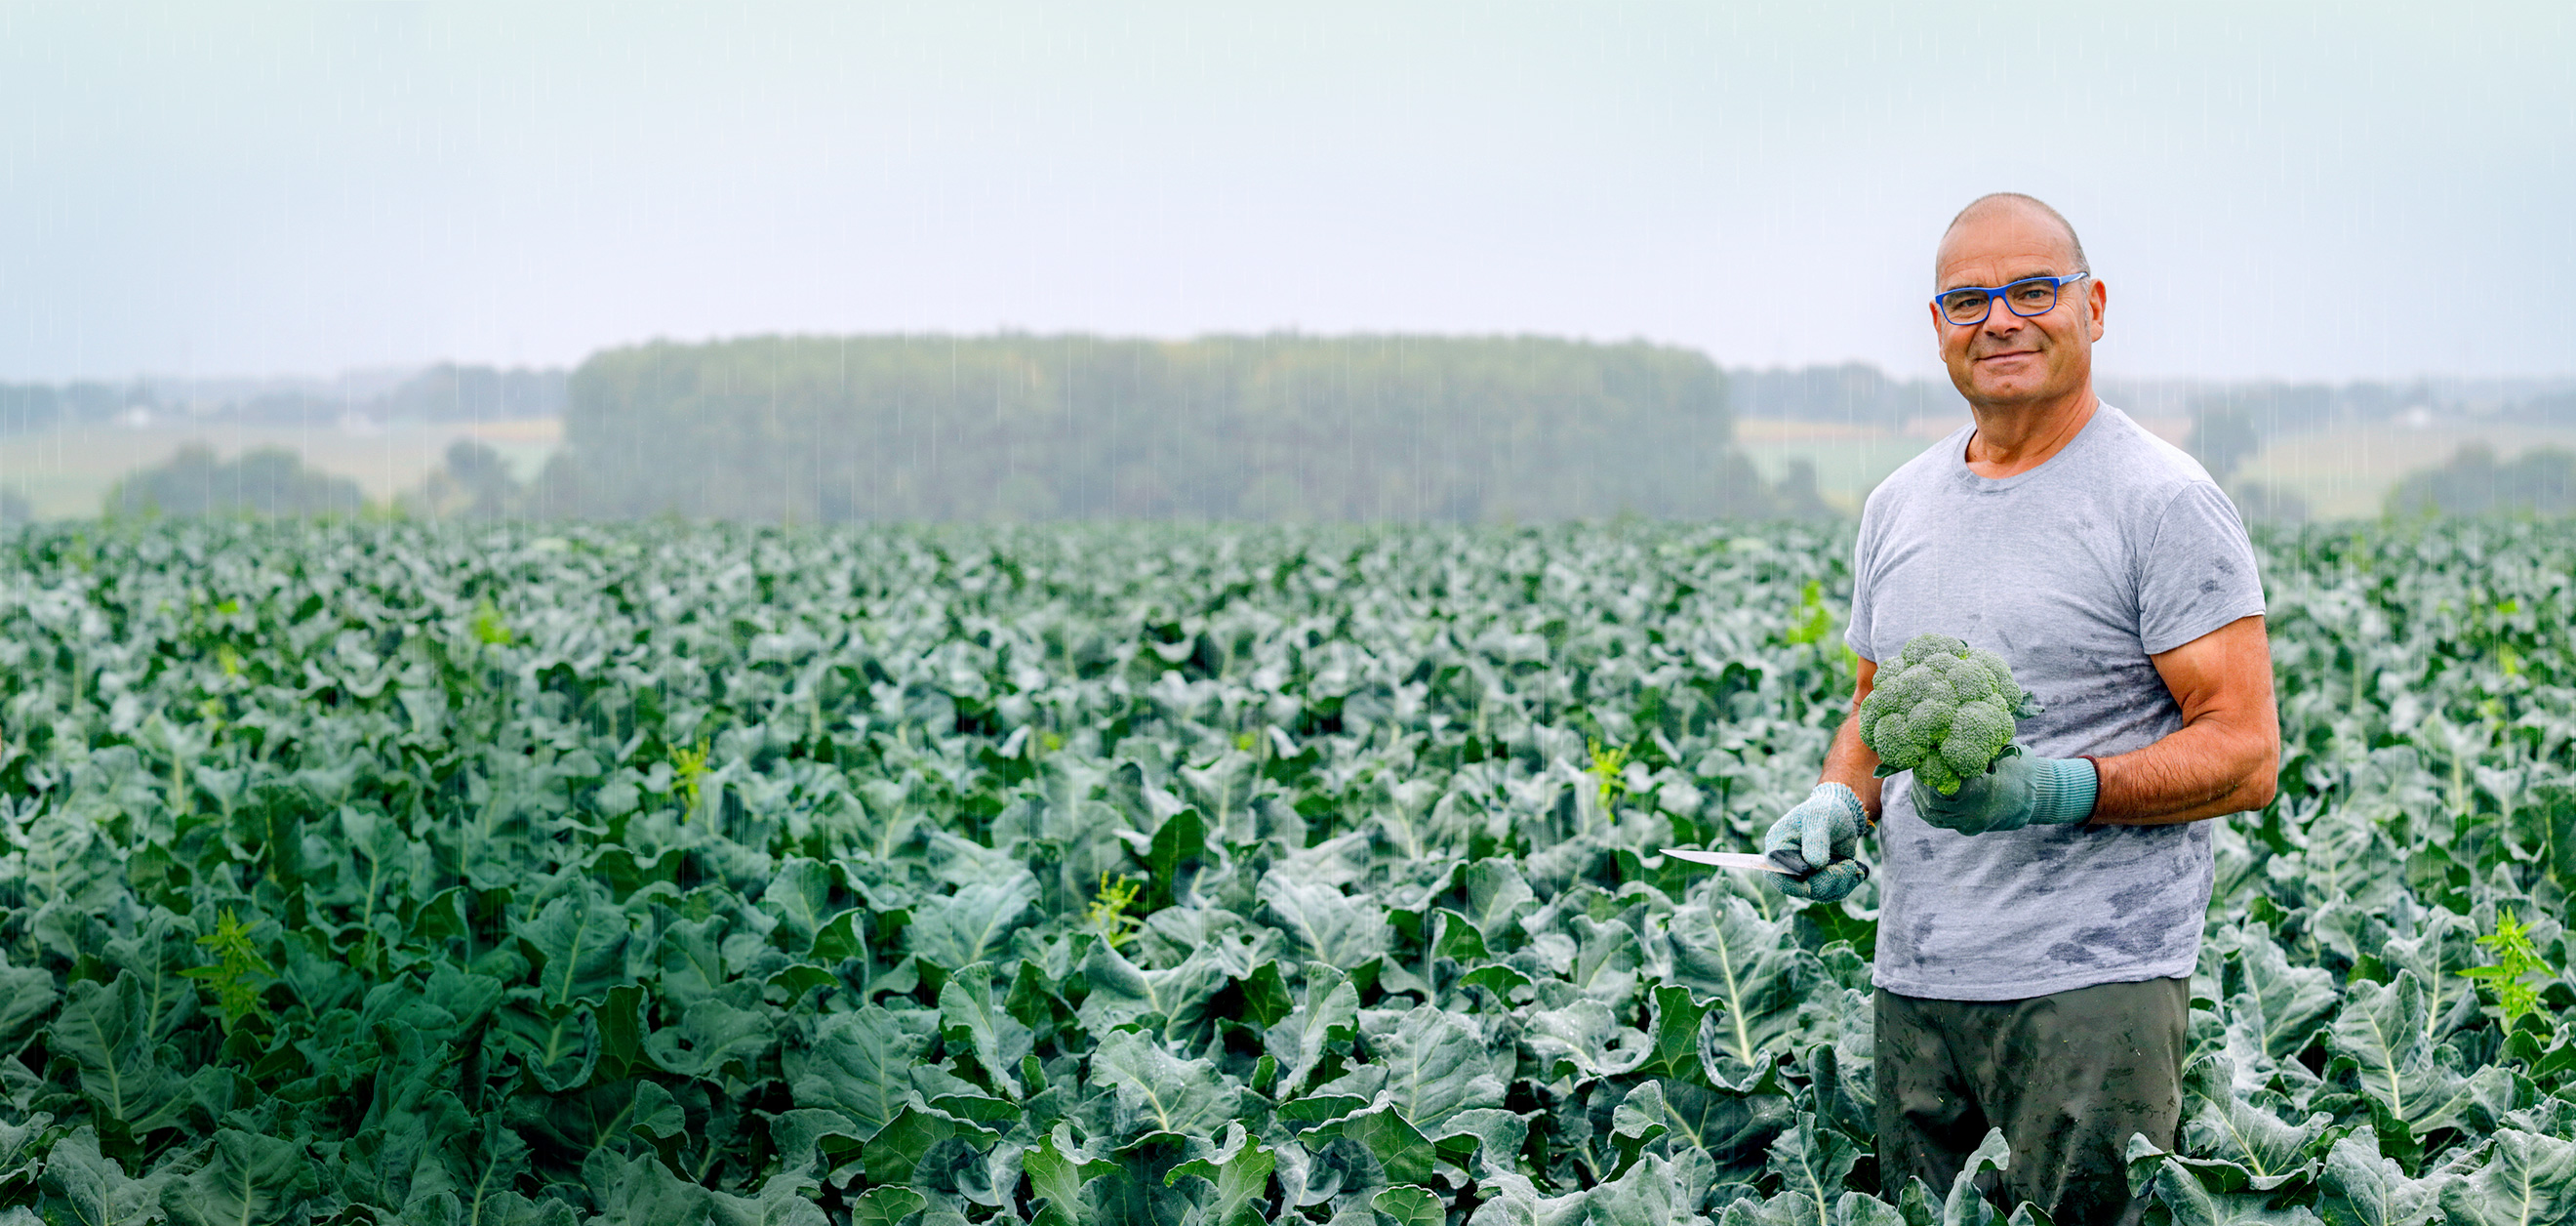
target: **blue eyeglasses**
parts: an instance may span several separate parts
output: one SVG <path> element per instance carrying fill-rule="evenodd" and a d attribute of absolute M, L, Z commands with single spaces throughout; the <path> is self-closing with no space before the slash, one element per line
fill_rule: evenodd
<path fill-rule="evenodd" d="M 2030 277 L 1999 287 L 1961 287 L 1943 291 L 1931 300 L 1942 317 L 1953 325 L 1966 326 L 1982 323 L 1989 315 L 1993 301 L 2000 296 L 2015 316 L 2029 317 L 2045 314 L 2057 304 L 2061 287 L 2091 276 L 2089 271 L 2066 277 Z"/>

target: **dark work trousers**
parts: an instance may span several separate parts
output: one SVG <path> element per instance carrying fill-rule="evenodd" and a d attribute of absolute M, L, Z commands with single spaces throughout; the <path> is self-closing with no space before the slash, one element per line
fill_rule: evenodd
<path fill-rule="evenodd" d="M 1909 1176 L 1924 1178 L 1935 1198 L 1945 1194 L 1991 1126 L 2001 1128 L 2013 1151 L 1999 1187 L 1986 1190 L 2004 1209 L 2029 1199 L 2047 1212 L 2055 1226 L 2135 1226 L 2145 1205 L 2130 1203 L 2122 1167 L 2127 1141 L 2136 1132 L 2171 1150 L 2181 1109 L 2181 1062 L 2188 1044 L 2189 980 L 2169 979 L 2099 985 L 2021 1000 L 1990 1002 L 1933 1000 L 1876 991 L 1874 1053 L 1878 1155 L 1882 1185 L 1891 1199 Z"/>

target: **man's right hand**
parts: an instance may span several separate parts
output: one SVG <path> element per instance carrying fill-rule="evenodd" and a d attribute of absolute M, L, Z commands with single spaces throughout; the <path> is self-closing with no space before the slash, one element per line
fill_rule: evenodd
<path fill-rule="evenodd" d="M 1866 870 L 1856 859 L 1859 837 L 1870 825 L 1861 800 L 1850 788 L 1838 783 L 1819 783 L 1808 798 L 1782 816 L 1768 831 L 1761 847 L 1766 855 L 1779 850 L 1795 851 L 1816 869 L 1801 877 L 1780 877 L 1778 885 L 1788 895 L 1825 903 L 1841 899 L 1866 878 Z"/>

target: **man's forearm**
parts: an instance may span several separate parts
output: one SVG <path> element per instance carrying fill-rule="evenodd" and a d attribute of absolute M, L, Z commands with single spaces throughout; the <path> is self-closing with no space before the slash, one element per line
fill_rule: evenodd
<path fill-rule="evenodd" d="M 2232 727 L 2216 719 L 2202 719 L 2140 750 L 2095 759 L 2100 779 L 2092 822 L 2099 824 L 2150 825 L 2183 823 L 2243 811 L 2258 810 L 2269 804 L 2275 791 L 2278 762 L 2277 740 L 2263 730 Z"/>
<path fill-rule="evenodd" d="M 1838 728 L 1828 749 L 1820 782 L 1840 783 L 1850 788 L 1860 799 L 1866 812 L 1875 820 L 1881 812 L 1881 781 L 1874 773 L 1880 764 L 1877 755 L 1861 740 L 1856 702 L 1851 713 Z"/>

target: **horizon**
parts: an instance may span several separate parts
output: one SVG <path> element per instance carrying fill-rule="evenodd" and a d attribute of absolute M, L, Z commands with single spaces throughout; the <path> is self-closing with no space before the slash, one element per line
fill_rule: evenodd
<path fill-rule="evenodd" d="M 660 337 L 605 345 L 566 364 L 511 365 L 446 357 L 422 361 L 367 365 L 326 372 L 213 372 L 194 374 L 147 370 L 127 375 L 57 379 L 0 379 L 0 386 L 91 386 L 164 388 L 173 384 L 229 387 L 239 394 L 333 389 L 359 397 L 379 395 L 411 379 L 441 368 L 515 373 L 570 375 L 598 354 L 653 345 L 706 346 L 770 339 L 1028 339 L 1181 344 L 1199 340 L 1280 336 L 1319 340 L 1386 338 L 1459 339 L 1534 339 L 1608 346 L 1644 344 L 1699 353 L 1725 376 L 1794 374 L 1860 368 L 1895 383 L 1921 382 L 1947 387 L 1946 371 L 1895 371 L 1864 358 L 1783 364 L 1730 363 L 1698 347 L 1637 337 L 1606 339 L 1538 333 L 1314 332 L 1280 329 L 1263 332 L 1207 332 L 1175 336 L 1066 331 L 1034 332 L 1020 330 L 826 333 L 779 331 L 687 339 Z M 2185 389 L 2322 387 L 2337 389 L 2370 386 L 2456 391 L 2466 387 L 2505 387 L 2546 395 L 2576 387 L 2576 373 L 2516 375 L 2425 374 L 2341 379 L 2289 379 L 2259 376 L 2231 378 L 2188 375 L 2096 374 L 2096 387 Z M 351 384 L 369 391 L 348 393 Z"/>

